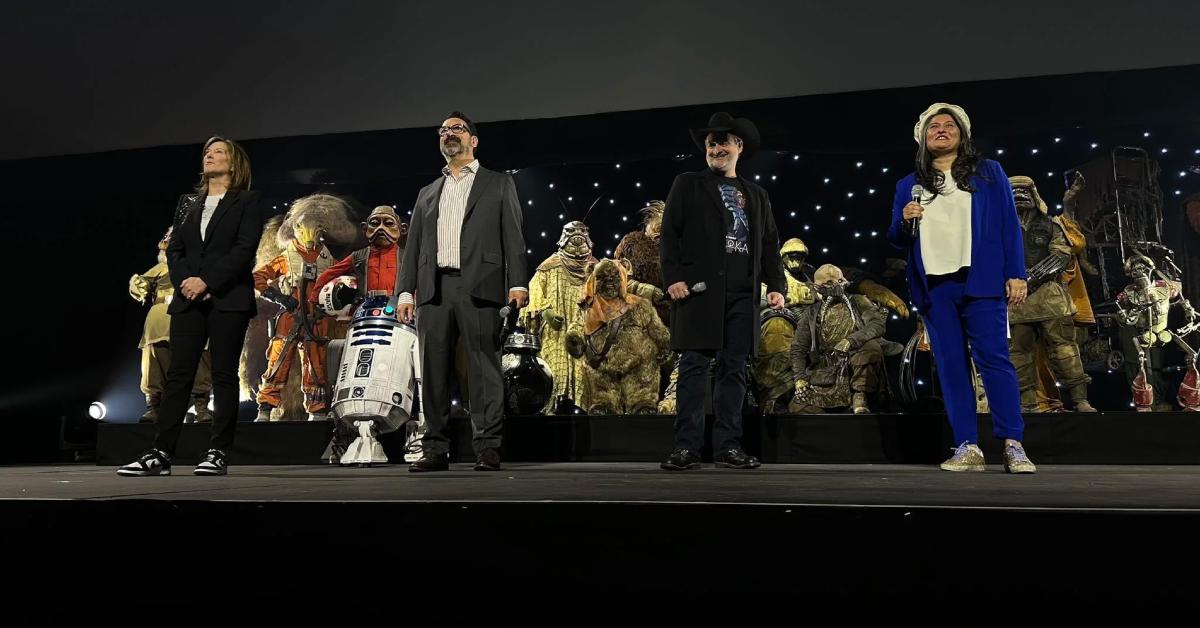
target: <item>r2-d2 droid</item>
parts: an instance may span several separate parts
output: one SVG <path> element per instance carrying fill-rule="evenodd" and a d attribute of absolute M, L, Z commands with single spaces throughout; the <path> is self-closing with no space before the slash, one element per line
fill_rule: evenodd
<path fill-rule="evenodd" d="M 369 466 L 389 461 L 377 436 L 407 426 L 406 461 L 411 455 L 420 456 L 415 446 L 423 432 L 423 422 L 417 419 L 421 379 L 417 336 L 413 327 L 397 318 L 396 297 L 385 295 L 368 296 L 356 311 L 349 326 L 333 391 L 332 413 L 336 419 L 355 429 L 357 435 L 340 458 L 341 465 Z"/>

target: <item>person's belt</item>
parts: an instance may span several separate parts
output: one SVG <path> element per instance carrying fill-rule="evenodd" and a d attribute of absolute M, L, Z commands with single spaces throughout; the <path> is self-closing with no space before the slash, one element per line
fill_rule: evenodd
<path fill-rule="evenodd" d="M 440 276 L 446 276 L 457 277 L 461 276 L 461 272 L 459 268 L 441 267 L 437 267 L 437 274 Z"/>

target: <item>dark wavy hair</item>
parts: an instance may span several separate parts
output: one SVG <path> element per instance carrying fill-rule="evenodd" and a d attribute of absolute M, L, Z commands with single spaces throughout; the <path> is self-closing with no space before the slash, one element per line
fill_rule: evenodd
<path fill-rule="evenodd" d="M 985 176 L 980 169 L 982 160 L 971 137 L 959 117 L 950 109 L 942 108 L 927 118 L 920 132 L 920 140 L 915 162 L 916 179 L 929 194 L 936 196 L 945 184 L 945 176 L 938 170 L 932 166 L 934 156 L 926 149 L 925 136 L 931 121 L 936 115 L 945 114 L 950 115 L 960 130 L 960 142 L 957 152 L 957 157 L 951 169 L 951 175 L 960 190 L 973 193 L 975 190 L 970 181 L 971 175 Z"/>

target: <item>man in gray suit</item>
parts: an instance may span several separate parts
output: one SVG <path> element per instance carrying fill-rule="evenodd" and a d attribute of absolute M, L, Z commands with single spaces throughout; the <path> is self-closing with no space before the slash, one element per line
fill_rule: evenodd
<path fill-rule="evenodd" d="M 511 176 L 480 167 L 474 154 L 479 142 L 474 124 L 460 112 L 452 112 L 438 130 L 440 149 L 447 163 L 442 176 L 418 193 L 399 279 L 399 316 L 406 321 L 416 320 L 421 353 L 423 405 L 427 430 L 422 442 L 423 456 L 408 467 L 411 472 L 448 470 L 449 442 L 445 432 L 450 410 L 448 382 L 457 340 L 462 337 L 468 358 L 469 403 L 474 431 L 473 447 L 477 457 L 476 471 L 500 470 L 503 383 L 500 368 L 500 308 L 513 301 L 522 308 L 528 300 L 526 250 L 522 230 L 523 213 Z"/>

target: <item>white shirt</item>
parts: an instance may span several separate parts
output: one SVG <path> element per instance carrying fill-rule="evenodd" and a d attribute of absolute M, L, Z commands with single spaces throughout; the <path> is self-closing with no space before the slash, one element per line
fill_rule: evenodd
<path fill-rule="evenodd" d="M 220 195 L 210 195 L 206 197 L 200 223 L 200 231 L 201 239 L 204 240 L 206 229 L 220 201 L 224 197 L 224 193 Z"/>
<path fill-rule="evenodd" d="M 462 168 L 460 176 L 456 178 L 448 166 L 443 168 L 444 181 L 439 203 L 439 214 L 437 228 L 438 241 L 437 262 L 438 268 L 461 269 L 460 238 L 468 200 L 479 166 L 479 160 L 474 160 Z"/>
<path fill-rule="evenodd" d="M 958 188 L 950 172 L 944 170 L 945 182 L 939 194 L 930 200 L 922 200 L 924 211 L 919 227 L 919 243 L 925 275 L 939 275 L 950 274 L 971 265 L 972 225 L 972 194 Z"/>

